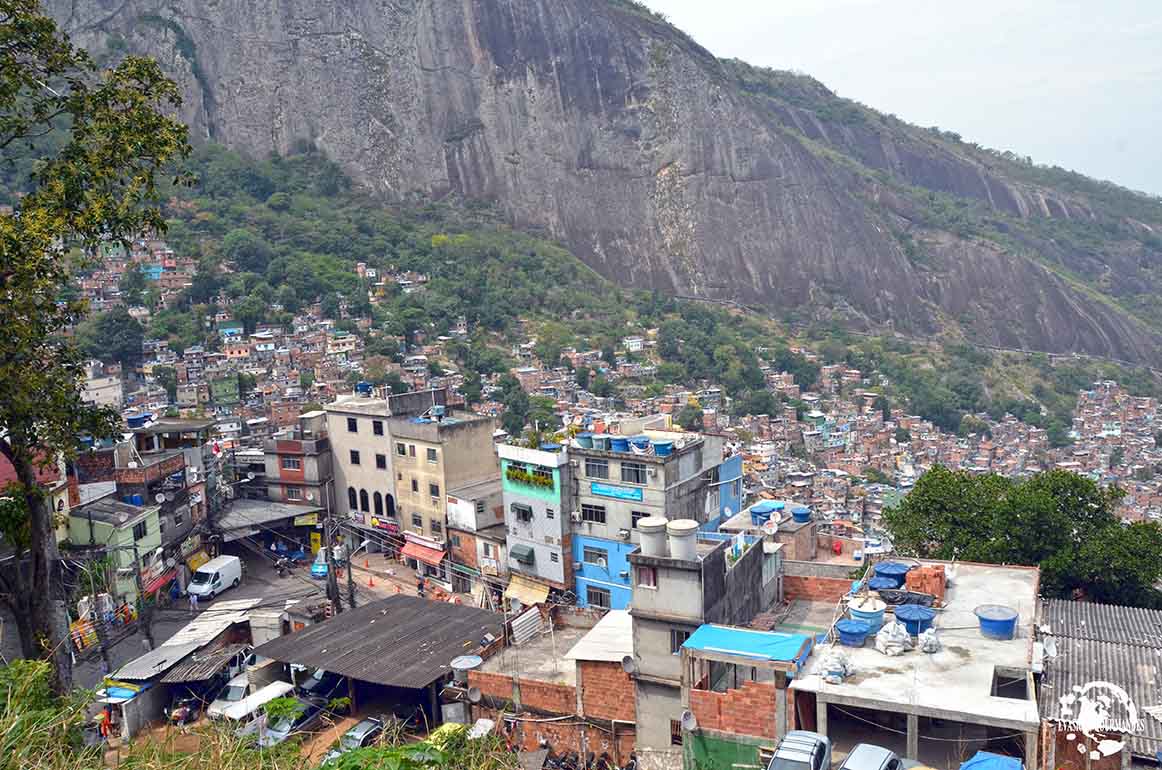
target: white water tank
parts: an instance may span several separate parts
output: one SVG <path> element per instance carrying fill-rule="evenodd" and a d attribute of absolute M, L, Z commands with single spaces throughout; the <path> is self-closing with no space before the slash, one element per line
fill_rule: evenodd
<path fill-rule="evenodd" d="M 638 521 L 637 528 L 640 535 L 640 553 L 645 556 L 660 557 L 666 557 L 668 552 L 666 532 L 668 521 L 664 516 L 649 516 Z"/>
<path fill-rule="evenodd" d="M 691 561 L 697 561 L 696 535 L 699 525 L 697 521 L 689 519 L 669 521 L 666 528 L 669 544 L 670 558 Z"/>

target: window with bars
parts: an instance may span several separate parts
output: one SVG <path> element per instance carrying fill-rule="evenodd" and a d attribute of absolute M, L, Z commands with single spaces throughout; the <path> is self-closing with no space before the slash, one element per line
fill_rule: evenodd
<path fill-rule="evenodd" d="M 604 609 L 611 609 L 611 592 L 606 589 L 589 586 L 586 591 L 586 598 L 589 606 Z"/>
<path fill-rule="evenodd" d="M 281 468 L 289 470 L 301 470 L 302 466 L 302 459 L 297 457 L 282 456 L 281 459 Z"/>
<path fill-rule="evenodd" d="M 644 518 L 648 517 L 650 515 L 648 512 L 638 511 L 631 511 L 632 528 L 637 530 L 639 521 Z"/>
<path fill-rule="evenodd" d="M 602 459 L 586 458 L 585 463 L 585 475 L 592 478 L 609 479 L 609 464 L 607 460 Z"/>
<path fill-rule="evenodd" d="M 641 463 L 627 462 L 622 462 L 620 467 L 621 479 L 624 482 L 639 485 L 645 485 L 647 482 L 647 472 L 646 465 Z"/>
<path fill-rule="evenodd" d="M 581 507 L 582 520 L 586 522 L 600 523 L 602 524 L 606 523 L 606 510 L 604 506 L 588 504 L 582 504 Z"/>

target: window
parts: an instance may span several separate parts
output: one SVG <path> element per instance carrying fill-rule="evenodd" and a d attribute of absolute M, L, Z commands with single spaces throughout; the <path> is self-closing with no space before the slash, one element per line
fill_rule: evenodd
<path fill-rule="evenodd" d="M 678 720 L 670 720 L 670 745 L 679 746 L 683 745 L 682 731 L 681 722 Z"/>
<path fill-rule="evenodd" d="M 585 475 L 594 478 L 609 479 L 609 466 L 608 461 L 601 459 L 586 458 L 585 463 Z"/>
<path fill-rule="evenodd" d="M 373 434 L 377 436 L 384 436 L 384 428 L 382 420 L 373 420 L 372 424 L 373 426 Z"/>
<path fill-rule="evenodd" d="M 411 518 L 413 526 L 422 529 L 423 523 L 423 519 L 421 515 L 417 513 L 413 513 Z"/>
<path fill-rule="evenodd" d="M 608 553 L 606 550 L 588 546 L 583 547 L 582 560 L 585 563 L 600 567 L 607 567 Z"/>
<path fill-rule="evenodd" d="M 559 563 L 559 554 L 555 551 L 550 553 L 550 558 L 551 562 L 555 563 Z"/>
<path fill-rule="evenodd" d="M 652 588 L 657 588 L 657 579 L 656 568 L 643 566 L 638 568 L 638 578 L 637 585 L 641 587 Z"/>
<path fill-rule="evenodd" d="M 437 450 L 434 448 L 428 448 L 426 451 L 427 462 L 434 464 L 437 463 L 438 456 L 437 455 Z"/>
<path fill-rule="evenodd" d="M 518 521 L 526 523 L 531 522 L 533 515 L 533 511 L 530 505 L 520 503 L 511 503 L 511 509 Z"/>
<path fill-rule="evenodd" d="M 411 491 L 414 493 L 418 493 L 418 480 L 412 477 L 411 482 Z"/>
<path fill-rule="evenodd" d="M 586 591 L 587 604 L 592 607 L 603 609 L 611 609 L 611 592 L 605 589 L 589 586 Z"/>
<path fill-rule="evenodd" d="M 379 469 L 384 470 L 387 468 L 386 457 L 384 454 L 375 454 L 375 460 L 376 468 Z"/>
<path fill-rule="evenodd" d="M 361 489 L 359 493 L 360 499 L 360 507 L 361 511 L 365 512 L 369 512 L 369 498 L 366 489 Z"/>
<path fill-rule="evenodd" d="M 383 516 L 383 498 L 380 492 L 377 491 L 373 493 L 373 501 L 374 511 L 376 516 Z"/>
<path fill-rule="evenodd" d="M 430 497 L 435 498 L 440 498 L 440 488 L 438 484 L 434 483 L 429 483 L 429 493 Z"/>
<path fill-rule="evenodd" d="M 347 431 L 353 433 L 357 433 L 357 422 L 356 418 L 348 417 L 346 421 L 347 425 Z"/>
<path fill-rule="evenodd" d="M 357 450 L 349 450 L 349 457 L 351 465 L 360 465 L 360 452 Z"/>
<path fill-rule="evenodd" d="M 488 558 L 492 558 L 492 544 L 485 542 L 481 545 L 483 545 L 483 553 L 484 557 Z"/>
<path fill-rule="evenodd" d="M 586 522 L 600 523 L 602 524 L 606 523 L 606 510 L 604 506 L 585 504 L 581 505 L 582 520 Z"/>
<path fill-rule="evenodd" d="M 408 452 L 410 457 L 416 457 L 416 447 L 413 443 L 408 446 Z"/>
<path fill-rule="evenodd" d="M 533 475 L 544 482 L 546 487 L 551 489 L 554 483 L 552 470 L 551 469 L 539 466 L 535 466 L 533 470 Z"/>
<path fill-rule="evenodd" d="M 621 480 L 626 483 L 641 485 L 645 485 L 647 481 L 646 465 L 640 463 L 626 462 L 621 462 Z"/>
<path fill-rule="evenodd" d="M 642 519 L 647 517 L 650 515 L 648 512 L 638 511 L 631 511 L 632 525 L 633 530 L 638 528 L 638 522 Z"/>
<path fill-rule="evenodd" d="M 434 535 L 442 535 L 442 523 L 436 520 L 431 520 L 431 533 Z"/>
<path fill-rule="evenodd" d="M 686 630 L 676 629 L 671 629 L 670 635 L 671 641 L 671 654 L 679 654 L 683 644 L 690 636 L 690 632 Z"/>
<path fill-rule="evenodd" d="M 459 535 L 455 534 L 450 534 L 449 540 L 452 546 L 457 548 L 461 546 L 461 541 Z"/>
<path fill-rule="evenodd" d="M 302 470 L 302 460 L 298 457 L 283 456 L 281 459 L 281 468 L 289 470 Z"/>
<path fill-rule="evenodd" d="M 485 500 L 481 499 L 475 500 L 475 512 L 477 516 L 483 516 L 486 511 L 486 505 Z"/>
<path fill-rule="evenodd" d="M 397 455 L 402 456 L 406 456 L 406 448 L 405 444 L 401 443 L 396 443 L 396 451 Z"/>
<path fill-rule="evenodd" d="M 357 510 L 358 505 L 357 500 L 357 493 L 354 487 L 348 487 L 348 495 L 349 507 L 351 511 Z"/>
<path fill-rule="evenodd" d="M 134 525 L 132 533 L 134 541 L 145 539 L 147 532 L 146 522 L 142 521 L 135 525 Z"/>
<path fill-rule="evenodd" d="M 303 495 L 302 490 L 297 487 L 286 487 L 286 500 L 298 501 L 303 499 Z"/>
<path fill-rule="evenodd" d="M 546 518 L 551 520 L 555 518 L 555 512 L 553 508 L 546 507 L 545 512 Z"/>

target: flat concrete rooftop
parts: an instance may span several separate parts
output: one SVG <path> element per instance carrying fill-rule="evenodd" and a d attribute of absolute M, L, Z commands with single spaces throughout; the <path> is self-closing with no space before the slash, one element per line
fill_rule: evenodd
<path fill-rule="evenodd" d="M 847 655 L 856 672 L 839 684 L 827 684 L 820 675 L 820 662 L 832 645 L 818 645 L 804 668 L 791 685 L 793 689 L 814 692 L 820 701 L 1023 730 L 1034 729 L 1040 724 L 1036 701 L 993 696 L 994 673 L 1007 680 L 1029 669 L 1032 643 L 1031 631 L 1037 612 L 1038 571 L 1030 568 L 967 564 L 957 564 L 947 593 L 945 607 L 937 612 L 934 624 L 943 648 L 933 655 L 914 650 L 892 658 L 877 651 L 871 637 L 862 648 L 838 647 Z M 973 608 L 983 604 L 1004 604 L 1020 612 L 1016 639 L 1005 641 L 983 638 Z"/>
<path fill-rule="evenodd" d="M 501 651 L 484 661 L 479 670 L 486 673 L 511 675 L 515 673 L 520 678 L 576 687 L 576 661 L 563 659 L 565 655 L 590 629 L 563 627 L 554 629 L 552 633 L 541 634 L 522 645 L 505 647 Z"/>

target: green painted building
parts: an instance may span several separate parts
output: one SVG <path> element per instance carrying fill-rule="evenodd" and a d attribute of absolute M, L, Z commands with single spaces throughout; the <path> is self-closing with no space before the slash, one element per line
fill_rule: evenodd
<path fill-rule="evenodd" d="M 240 386 L 237 374 L 232 374 L 211 379 L 210 384 L 211 401 L 217 405 L 231 406 L 239 404 L 241 400 Z"/>
<path fill-rule="evenodd" d="M 138 597 L 136 572 L 140 569 L 137 557 L 147 566 L 162 545 L 158 506 L 152 505 L 144 507 L 126 503 L 110 496 L 72 510 L 69 516 L 68 540 L 73 546 L 81 548 L 105 548 L 113 567 L 109 591 L 117 598 L 123 598 L 130 603 L 135 602 Z"/>

